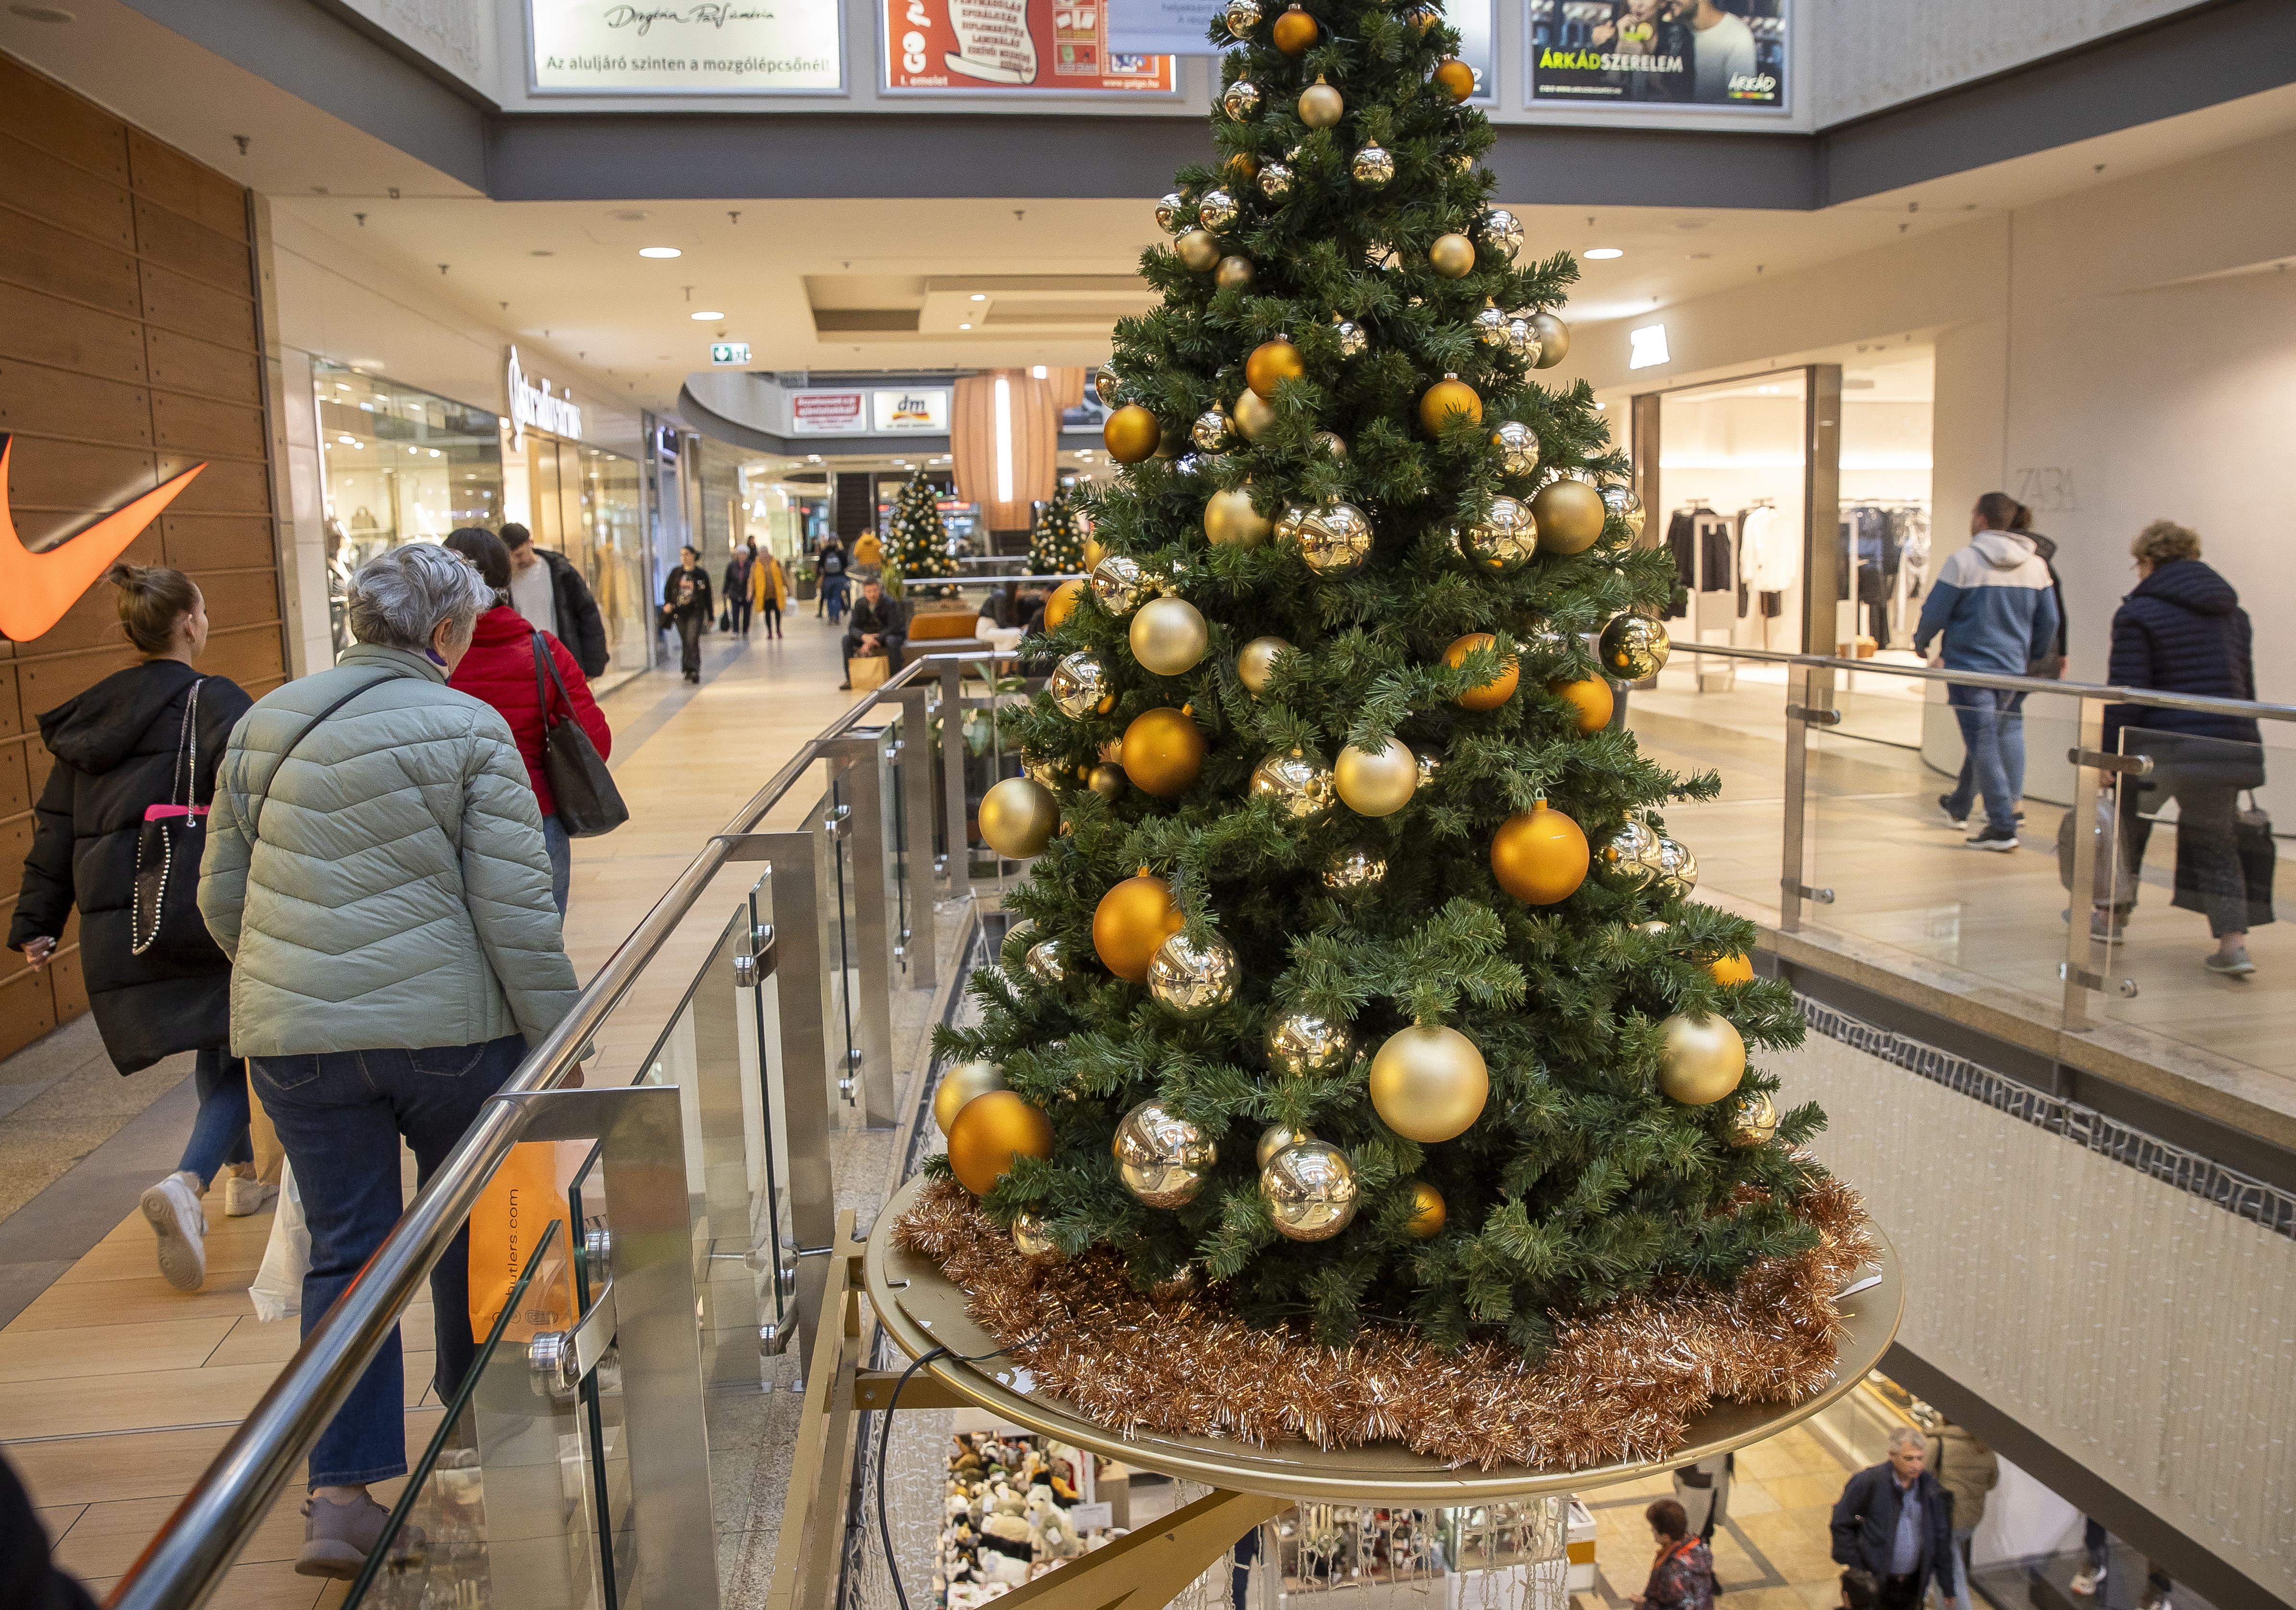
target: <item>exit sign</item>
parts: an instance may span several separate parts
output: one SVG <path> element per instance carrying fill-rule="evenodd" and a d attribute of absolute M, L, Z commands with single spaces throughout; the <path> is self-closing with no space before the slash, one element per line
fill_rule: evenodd
<path fill-rule="evenodd" d="M 715 365 L 747 365 L 750 361 L 750 349 L 748 343 L 719 342 L 710 345 L 710 361 Z"/>

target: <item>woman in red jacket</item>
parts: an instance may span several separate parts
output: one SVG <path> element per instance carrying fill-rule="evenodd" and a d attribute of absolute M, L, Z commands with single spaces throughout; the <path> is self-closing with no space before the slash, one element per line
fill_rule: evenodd
<path fill-rule="evenodd" d="M 515 739 L 537 799 L 553 877 L 554 898 L 562 919 L 567 909 L 570 872 L 570 839 L 558 819 L 543 760 L 544 724 L 534 645 L 539 642 L 550 657 L 571 706 L 570 713 L 588 735 L 602 760 L 610 756 L 611 731 L 572 653 L 552 634 L 536 629 L 508 602 L 511 570 L 508 551 L 494 534 L 478 527 L 453 531 L 442 545 L 463 558 L 496 593 L 496 605 L 478 617 L 470 650 L 449 675 L 449 685 L 485 702 L 502 715 Z M 544 678 L 557 718 L 569 715 L 557 699 L 557 686 Z"/>

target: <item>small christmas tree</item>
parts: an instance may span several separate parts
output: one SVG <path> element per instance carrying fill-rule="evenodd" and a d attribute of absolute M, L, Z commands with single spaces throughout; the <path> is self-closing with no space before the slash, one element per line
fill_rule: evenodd
<path fill-rule="evenodd" d="M 1074 483 L 1064 483 L 1051 500 L 1042 506 L 1031 531 L 1029 573 L 1039 576 L 1074 574 L 1084 569 L 1084 537 L 1081 522 L 1074 501 Z"/>
<path fill-rule="evenodd" d="M 920 591 L 916 584 L 922 579 L 953 576 L 958 573 L 951 553 L 952 543 L 938 507 L 939 489 L 920 473 L 904 485 L 897 497 L 888 535 L 887 569 L 900 595 L 913 600 L 926 596 L 952 596 L 953 589 L 942 588 Z"/>

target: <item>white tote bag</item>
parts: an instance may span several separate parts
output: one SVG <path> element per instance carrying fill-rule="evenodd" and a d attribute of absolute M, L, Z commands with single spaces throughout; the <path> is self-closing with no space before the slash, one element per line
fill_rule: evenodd
<path fill-rule="evenodd" d="M 310 1238 L 298 1186 L 290 1164 L 283 1166 L 278 1203 L 265 1256 L 248 1292 L 259 1320 L 266 1323 L 299 1315 L 302 1281 L 311 1266 Z"/>

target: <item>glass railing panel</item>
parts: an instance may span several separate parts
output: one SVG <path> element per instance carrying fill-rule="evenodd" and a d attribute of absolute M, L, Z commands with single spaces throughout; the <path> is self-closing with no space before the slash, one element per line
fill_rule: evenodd
<path fill-rule="evenodd" d="M 633 1485 L 626 1433 L 627 1421 L 619 1369 L 603 1368 L 580 1380 L 577 1393 L 574 1429 L 581 1452 L 580 1498 L 594 1542 L 600 1610 L 619 1610 L 632 1602 L 640 1547 L 632 1502 Z M 578 1305 L 586 1312 L 611 1275 L 611 1219 L 607 1209 L 602 1147 L 589 1148 L 568 1185 L 569 1225 L 572 1232 L 572 1273 Z"/>
<path fill-rule="evenodd" d="M 790 1174 L 786 1103 L 781 1070 L 783 1051 L 779 974 L 761 977 L 748 993 L 748 1009 L 742 1031 L 746 1043 L 745 1103 L 749 1104 L 750 1132 L 760 1138 L 753 1160 L 750 1238 L 761 1281 L 760 1349 L 778 1346 L 791 1319 L 792 1287 L 779 1273 L 791 1232 L 788 1196 Z M 744 903 L 753 936 L 760 944 L 774 922 L 770 873 L 752 883 Z M 773 1327 L 773 1340 L 765 1341 L 765 1326 Z"/>
<path fill-rule="evenodd" d="M 1786 690 L 1783 666 L 1693 655 L 1677 649 L 1652 687 L 1626 691 L 1627 723 L 1646 757 L 1685 778 L 1710 772 L 1719 774 L 1722 792 L 1713 801 L 1669 803 L 1657 813 L 1666 833 L 1693 851 L 1699 864 L 1698 896 L 1763 921 L 1775 921 L 1778 902 Z M 1726 677 L 1701 673 L 1734 666 L 1736 674 Z"/>

